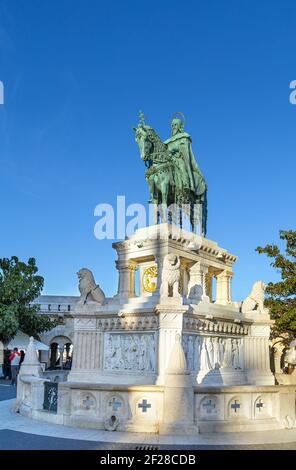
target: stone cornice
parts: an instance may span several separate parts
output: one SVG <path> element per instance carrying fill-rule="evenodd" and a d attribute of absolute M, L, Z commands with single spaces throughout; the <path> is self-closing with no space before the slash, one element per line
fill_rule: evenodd
<path fill-rule="evenodd" d="M 154 385 L 126 385 L 100 384 L 96 383 L 72 382 L 63 382 L 59 384 L 59 387 L 84 390 L 100 390 L 113 392 L 117 391 L 126 392 L 132 391 L 137 392 L 137 391 L 142 392 L 164 392 L 164 386 Z"/>
<path fill-rule="evenodd" d="M 226 320 L 208 319 L 200 317 L 196 318 L 196 316 L 186 315 L 183 320 L 183 332 L 189 332 L 208 333 L 220 335 L 247 335 L 249 331 L 249 324 L 241 324 L 230 320 Z"/>
<path fill-rule="evenodd" d="M 101 318 L 97 319 L 97 327 L 99 330 L 108 331 L 118 330 L 129 331 L 136 330 L 134 331 L 153 330 L 157 329 L 158 325 L 158 318 L 154 315 L 142 315 L 140 316 L 136 314 L 125 314 L 121 317 L 109 317 Z"/>

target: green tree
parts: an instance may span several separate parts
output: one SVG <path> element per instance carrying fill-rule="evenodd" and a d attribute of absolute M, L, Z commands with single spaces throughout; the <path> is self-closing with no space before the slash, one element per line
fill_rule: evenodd
<path fill-rule="evenodd" d="M 40 295 L 44 282 L 43 277 L 37 275 L 38 269 L 34 258 L 30 258 L 27 264 L 21 261 L 14 256 L 9 259 L 7 258 L 0 259 L 0 340 L 4 342 L 8 341 L 16 335 L 18 329 L 31 336 L 37 337 L 41 332 L 49 330 L 55 326 L 55 322 L 51 321 L 48 315 L 39 314 L 39 306 L 30 304 Z"/>
<path fill-rule="evenodd" d="M 272 259 L 271 266 L 275 268 L 281 276 L 281 281 L 274 283 L 270 282 L 267 287 L 266 291 L 267 295 L 266 301 L 266 305 L 270 310 L 271 318 L 275 320 L 272 337 L 283 336 L 287 342 L 296 337 L 296 231 L 291 230 L 287 231 L 281 230 L 279 233 L 280 239 L 285 242 L 285 247 L 282 252 L 277 245 L 267 245 L 264 247 L 257 247 L 256 251 L 261 254 L 263 253 Z"/>

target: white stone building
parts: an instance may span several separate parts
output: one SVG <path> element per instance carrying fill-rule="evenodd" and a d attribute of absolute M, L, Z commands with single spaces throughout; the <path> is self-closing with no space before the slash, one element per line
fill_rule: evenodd
<path fill-rule="evenodd" d="M 78 296 L 64 296 L 42 295 L 34 301 L 40 306 L 40 314 L 48 314 L 53 320 L 57 320 L 58 324 L 55 328 L 40 335 L 40 338 L 42 342 L 49 346 L 49 352 L 41 352 L 41 360 L 47 369 L 60 369 L 69 368 L 72 357 L 73 349 L 74 324 L 73 315 L 74 308 L 80 297 Z"/>

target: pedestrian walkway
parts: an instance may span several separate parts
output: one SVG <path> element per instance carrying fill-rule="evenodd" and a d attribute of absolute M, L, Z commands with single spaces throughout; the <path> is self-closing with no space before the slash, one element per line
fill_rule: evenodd
<path fill-rule="evenodd" d="M 52 424 L 27 418 L 15 413 L 12 409 L 14 399 L 0 401 L 0 449 L 88 449 L 134 449 L 141 446 L 155 446 L 161 449 L 229 449 L 285 449 L 296 450 L 296 429 L 288 430 L 257 432 L 201 434 L 195 436 L 159 435 L 144 433 L 111 432 L 99 430 L 76 428 Z M 0 398 L 3 393 L 6 386 L 0 386 Z M 11 393 L 16 392 L 12 389 Z"/>
<path fill-rule="evenodd" d="M 10 384 L 10 380 L 9 382 L 5 384 L 1 383 L 0 384 L 0 401 L 12 399 L 16 397 L 16 387 L 12 387 Z"/>

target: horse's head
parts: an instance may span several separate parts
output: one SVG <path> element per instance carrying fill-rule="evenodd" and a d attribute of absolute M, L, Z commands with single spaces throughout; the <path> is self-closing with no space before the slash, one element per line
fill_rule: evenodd
<path fill-rule="evenodd" d="M 138 145 L 139 145 L 141 157 L 145 162 L 145 164 L 149 162 L 151 158 L 151 154 L 153 153 L 154 147 L 153 135 L 152 133 L 153 129 L 146 125 L 140 124 L 139 124 L 137 128 L 134 128 L 135 134 L 135 139 Z"/>

